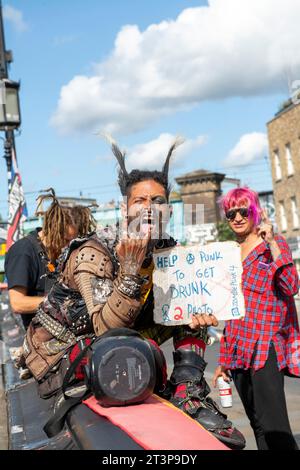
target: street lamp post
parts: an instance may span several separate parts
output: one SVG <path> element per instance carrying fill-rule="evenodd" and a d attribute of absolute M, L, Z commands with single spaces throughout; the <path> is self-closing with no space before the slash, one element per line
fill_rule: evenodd
<path fill-rule="evenodd" d="M 0 130 L 5 132 L 4 149 L 5 153 L 4 157 L 6 161 L 8 174 L 9 188 L 10 192 L 12 157 L 12 151 L 15 150 L 15 142 L 14 131 L 19 127 L 21 123 L 19 101 L 18 93 L 19 89 L 19 83 L 9 80 L 8 71 L 8 66 L 13 60 L 11 51 L 6 51 L 2 7 L 2 2 L 0 1 Z"/>

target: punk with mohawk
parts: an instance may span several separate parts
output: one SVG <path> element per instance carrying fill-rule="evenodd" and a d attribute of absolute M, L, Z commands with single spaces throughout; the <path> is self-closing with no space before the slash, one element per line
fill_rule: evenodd
<path fill-rule="evenodd" d="M 118 229 L 106 229 L 99 231 L 74 246 L 63 266 L 60 282 L 48 296 L 52 308 L 46 300 L 41 306 L 38 321 L 47 334 L 53 338 L 43 342 L 43 351 L 51 350 L 45 361 L 43 377 L 32 367 L 33 359 L 27 364 L 34 376 L 41 382 L 51 367 L 57 365 L 59 358 L 66 356 L 66 349 L 77 342 L 77 337 L 100 336 L 110 330 L 127 327 L 138 331 L 143 337 L 155 342 L 155 346 L 160 352 L 159 345 L 173 338 L 174 349 L 174 368 L 169 381 L 164 385 L 168 393 L 164 395 L 175 405 L 194 418 L 226 444 L 236 448 L 241 448 L 245 445 L 243 437 L 219 410 L 214 401 L 207 396 L 210 390 L 204 378 L 205 363 L 203 355 L 208 338 L 207 326 L 217 324 L 216 318 L 204 315 L 200 320 L 196 314 L 190 325 L 176 326 L 155 325 L 153 317 L 154 307 L 153 282 L 153 253 L 176 245 L 175 239 L 165 235 L 165 231 L 169 208 L 168 200 L 170 191 L 168 177 L 170 158 L 182 140 L 177 138 L 169 149 L 161 171 L 148 171 L 134 170 L 128 173 L 125 163 L 125 155 L 113 140 L 109 138 L 112 150 L 119 164 L 119 183 L 122 194 L 126 200 L 122 205 L 122 214 L 123 218 L 121 236 Z M 73 311 L 79 301 L 81 315 L 78 321 L 71 320 L 69 299 L 73 294 L 75 304 L 71 304 Z M 166 378 L 166 367 L 162 360 L 159 375 Z M 37 353 L 41 362 L 41 347 Z M 81 305 L 85 303 L 85 311 Z"/>
<path fill-rule="evenodd" d="M 134 184 L 151 179 L 162 185 L 166 192 L 168 198 L 170 193 L 169 176 L 169 166 L 171 157 L 177 147 L 185 141 L 181 137 L 177 137 L 171 145 L 168 152 L 162 171 L 155 170 L 155 171 L 133 169 L 129 174 L 126 168 L 125 161 L 126 153 L 121 151 L 116 142 L 112 138 L 107 136 L 107 139 L 111 144 L 112 151 L 118 162 L 120 167 L 119 172 L 118 183 L 123 196 L 127 196 L 130 189 Z"/>

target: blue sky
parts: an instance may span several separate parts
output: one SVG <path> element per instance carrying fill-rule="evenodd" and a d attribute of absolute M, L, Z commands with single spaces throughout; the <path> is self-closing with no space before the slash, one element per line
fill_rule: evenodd
<path fill-rule="evenodd" d="M 34 211 L 34 202 L 39 190 L 53 186 L 60 195 L 96 197 L 101 203 L 117 197 L 116 167 L 106 143 L 94 134 L 97 130 L 112 132 L 122 147 L 128 149 L 128 165 L 161 166 L 168 149 L 168 140 L 179 134 L 187 139 L 173 164 L 172 177 L 200 168 L 223 172 L 232 177 L 238 177 L 257 190 L 272 189 L 266 143 L 266 124 L 274 115 L 280 103 L 288 97 L 288 78 L 297 79 L 298 64 L 286 52 L 289 47 L 299 49 L 299 35 L 297 23 L 291 25 L 291 18 L 297 18 L 299 7 L 294 1 L 269 0 L 212 0 L 208 3 L 200 0 L 145 1 L 139 0 L 16 0 L 4 2 L 6 47 L 14 52 L 14 61 L 10 69 L 10 78 L 21 81 L 22 134 L 16 138 L 18 160 L 30 214 Z M 0 160 L 0 213 L 5 218 L 7 211 L 7 187 L 5 161 Z M 279 31 L 274 28 L 274 15 L 281 18 L 280 27 L 289 34 L 282 36 L 282 42 L 277 43 Z M 288 13 L 287 3 L 292 3 L 297 12 Z M 267 6 L 272 4 L 274 8 L 268 12 Z"/>

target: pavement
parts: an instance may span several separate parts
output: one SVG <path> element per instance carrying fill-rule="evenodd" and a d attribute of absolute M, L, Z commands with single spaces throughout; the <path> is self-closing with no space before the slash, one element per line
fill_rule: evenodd
<path fill-rule="evenodd" d="M 300 379 L 286 377 L 285 382 L 285 390 L 289 417 L 292 430 L 300 449 Z M 233 385 L 233 406 L 223 410 L 234 424 L 244 435 L 246 439 L 246 450 L 255 450 L 257 449 L 253 433 L 239 397 Z M 3 382 L 3 367 L 0 360 L 0 450 L 8 449 L 7 424 L 7 410 L 5 392 Z M 217 363 L 217 359 L 219 343 L 215 342 L 212 346 L 208 346 L 205 355 L 205 359 L 208 363 L 205 373 L 206 379 L 212 390 L 210 396 L 220 405 L 218 391 L 212 387 L 212 379 Z M 169 374 L 171 372 L 173 363 L 172 354 L 172 341 L 168 341 L 163 347 L 167 361 Z M 298 316 L 300 316 L 300 299 L 297 299 L 297 304 Z M 219 331 L 222 331 L 222 324 L 220 324 Z"/>
<path fill-rule="evenodd" d="M 0 330 L 0 450 L 4 450 L 8 448 L 7 424 L 7 411 L 5 391 L 4 380 L 4 370 L 3 366 L 4 352 L 4 345 L 3 341 Z M 4 315 L 1 307 L 2 303 L 0 303 L 0 315 Z"/>
<path fill-rule="evenodd" d="M 1 298 L 0 309 L 0 450 L 8 450 L 8 426 L 7 403 L 7 393 L 5 381 L 5 367 L 7 356 L 7 349 L 5 346 L 4 339 L 2 336 L 1 326 L 2 326 L 3 319 L 6 314 L 8 309 L 5 303 L 3 304 Z"/>
<path fill-rule="evenodd" d="M 285 377 L 285 390 L 289 419 L 294 436 L 300 449 L 300 379 L 295 378 Z M 246 415 L 241 401 L 232 383 L 233 403 L 233 407 L 224 409 L 220 406 L 221 409 L 241 432 L 243 433 L 246 439 L 246 450 L 257 450 L 257 448 L 253 432 Z M 207 347 L 205 355 L 205 359 L 208 364 L 205 372 L 205 376 L 208 383 L 212 390 L 210 396 L 220 405 L 219 395 L 218 390 L 213 388 L 212 384 L 212 380 L 217 363 L 217 359 L 219 347 L 219 343 L 215 342 L 212 346 Z M 162 348 L 166 356 L 168 367 L 168 372 L 171 373 L 172 369 L 172 341 L 168 341 Z M 296 303 L 299 322 L 300 324 L 300 298 L 296 298 Z M 219 323 L 218 332 L 222 332 L 223 328 L 223 322 Z"/>
<path fill-rule="evenodd" d="M 217 358 L 219 346 L 219 343 L 215 342 L 212 346 L 207 347 L 205 355 L 205 359 L 208 364 L 205 373 L 206 379 L 211 389 L 211 393 L 210 395 L 218 404 L 220 408 L 243 434 L 246 440 L 246 450 L 257 450 L 255 438 L 242 404 L 233 384 L 232 383 L 233 405 L 231 408 L 222 408 L 219 399 L 218 390 L 213 388 L 212 383 L 213 374 L 217 365 Z M 285 382 L 285 390 L 289 417 L 292 430 L 299 447 L 300 449 L 300 379 L 286 377 Z M 168 367 L 168 372 L 172 372 L 172 341 L 168 341 L 162 348 L 166 356 Z"/>
<path fill-rule="evenodd" d="M 7 426 L 7 418 L 6 401 L 4 388 L 3 379 L 2 368 L 0 364 L 0 450 L 6 450 L 8 447 Z"/>

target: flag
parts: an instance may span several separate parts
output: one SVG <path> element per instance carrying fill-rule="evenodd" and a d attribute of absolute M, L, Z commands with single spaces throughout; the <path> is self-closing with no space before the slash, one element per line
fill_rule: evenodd
<path fill-rule="evenodd" d="M 24 236 L 23 224 L 26 219 L 28 215 L 26 203 L 23 189 L 20 175 L 18 167 L 15 152 L 13 145 L 11 148 L 12 161 L 11 170 L 11 178 L 9 174 L 9 207 L 8 226 L 7 235 L 6 252 L 10 248 L 12 244 Z"/>

